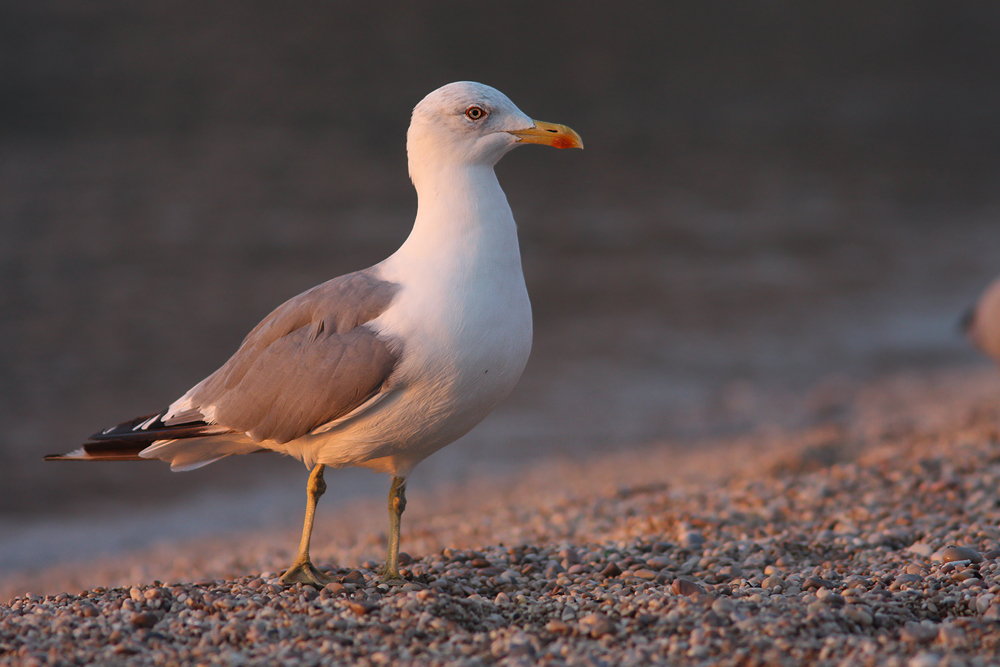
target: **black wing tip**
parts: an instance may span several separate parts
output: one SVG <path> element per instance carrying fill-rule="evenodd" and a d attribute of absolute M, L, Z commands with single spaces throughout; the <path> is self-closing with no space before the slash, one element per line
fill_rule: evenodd
<path fill-rule="evenodd" d="M 126 461 L 157 460 L 140 457 L 139 453 L 154 442 L 162 440 L 183 439 L 231 433 L 230 429 L 199 420 L 175 424 L 167 424 L 162 421 L 167 411 L 162 411 L 129 420 L 96 433 L 86 442 L 74 451 L 63 454 L 51 454 L 43 457 L 43 461 Z"/>
<path fill-rule="evenodd" d="M 154 426 L 163 427 L 162 418 L 166 413 L 166 410 L 159 412 L 134 418 L 123 422 L 115 426 L 104 429 L 90 436 L 90 440 L 102 440 L 119 439 L 123 436 L 127 435 L 132 436 L 140 435 L 149 428 Z M 142 429 L 138 427 L 145 425 Z"/>
<path fill-rule="evenodd" d="M 56 461 L 129 461 L 152 460 L 138 456 L 145 446 L 126 441 L 111 441 L 95 442 L 91 441 L 84 444 L 76 450 L 63 454 L 51 454 L 43 457 L 43 461 L 49 462 Z"/>
<path fill-rule="evenodd" d="M 86 444 L 89 452 L 90 446 L 106 443 L 116 446 L 122 446 L 128 443 L 135 445 L 147 445 L 160 440 L 182 439 L 231 433 L 231 429 L 206 422 L 200 419 L 175 423 L 165 423 L 162 418 L 167 414 L 167 410 L 132 419 L 94 434 Z"/>
<path fill-rule="evenodd" d="M 48 455 L 43 458 L 43 462 L 123 462 L 146 461 L 156 461 L 159 459 L 146 458 L 135 455 L 123 455 L 113 455 L 86 457 L 70 457 L 62 455 Z"/>

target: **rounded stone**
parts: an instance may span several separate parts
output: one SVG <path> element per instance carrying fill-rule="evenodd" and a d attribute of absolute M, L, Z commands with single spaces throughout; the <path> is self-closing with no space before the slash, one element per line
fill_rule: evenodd
<path fill-rule="evenodd" d="M 972 563 L 979 563 L 983 562 L 983 557 L 975 550 L 971 548 L 951 545 L 945 548 L 941 553 L 941 560 L 946 563 L 950 562 L 967 560 Z"/>
<path fill-rule="evenodd" d="M 579 620 L 580 633 L 587 634 L 596 639 L 606 635 L 614 634 L 616 630 L 614 623 L 604 615 L 599 613 L 592 613 Z"/>
<path fill-rule="evenodd" d="M 148 628 L 156 624 L 159 619 L 156 615 L 151 612 L 133 612 L 130 617 L 130 621 L 135 627 Z"/>
<path fill-rule="evenodd" d="M 616 563 L 612 562 L 607 565 L 601 572 L 601 576 L 608 578 L 613 578 L 618 576 L 622 574 L 622 570 Z"/>
<path fill-rule="evenodd" d="M 692 550 L 701 548 L 706 542 L 704 535 L 700 531 L 694 530 L 684 532 L 680 537 L 680 545 L 686 549 Z"/>
<path fill-rule="evenodd" d="M 671 587 L 672 592 L 676 595 L 684 596 L 688 597 L 705 593 L 704 588 L 692 581 L 682 578 L 677 578 L 672 582 Z"/>

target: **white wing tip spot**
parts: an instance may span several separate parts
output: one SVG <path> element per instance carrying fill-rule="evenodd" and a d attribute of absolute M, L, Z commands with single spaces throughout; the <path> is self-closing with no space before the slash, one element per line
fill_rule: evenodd
<path fill-rule="evenodd" d="M 84 459 L 91 458 L 90 456 L 83 447 L 81 447 L 68 453 L 63 455 L 63 458 L 74 459 Z"/>

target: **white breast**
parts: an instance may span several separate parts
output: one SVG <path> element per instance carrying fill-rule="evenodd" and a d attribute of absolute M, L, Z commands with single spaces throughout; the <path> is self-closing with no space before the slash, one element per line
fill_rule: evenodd
<path fill-rule="evenodd" d="M 421 202 L 413 233 L 396 253 L 375 268 L 379 277 L 402 286 L 389 308 L 369 324 L 381 335 L 401 343 L 403 354 L 393 378 L 399 389 L 365 415 L 329 433 L 315 460 L 332 466 L 359 465 L 405 474 L 426 456 L 465 434 L 485 417 L 514 387 L 527 361 L 531 345 L 532 326 L 530 305 L 523 277 L 514 220 L 491 168 L 476 173 L 443 195 L 446 201 Z M 448 194 L 465 193 L 460 202 Z"/>

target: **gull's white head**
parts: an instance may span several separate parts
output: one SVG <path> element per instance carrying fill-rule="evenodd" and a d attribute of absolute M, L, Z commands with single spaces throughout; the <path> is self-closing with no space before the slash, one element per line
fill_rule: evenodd
<path fill-rule="evenodd" d="M 492 167 L 506 153 L 519 143 L 538 143 L 560 148 L 583 147 L 580 136 L 568 127 L 534 120 L 523 113 L 501 92 L 491 87 L 475 82 L 456 82 L 444 86 L 427 95 L 414 109 L 407 137 L 407 146 L 411 178 L 430 168 L 438 167 L 483 165 Z"/>

